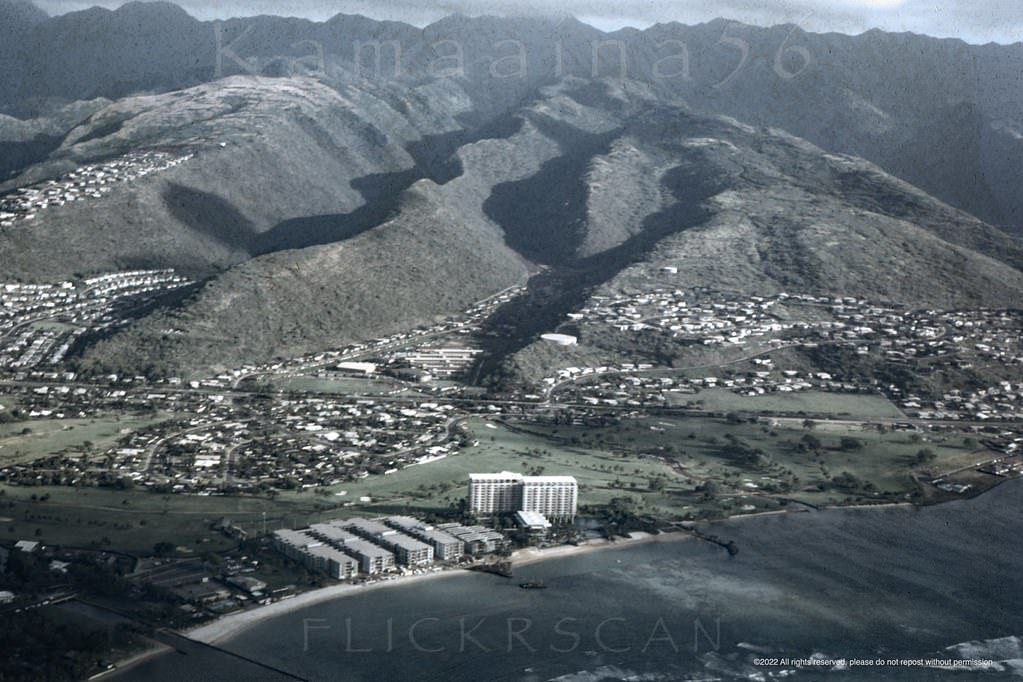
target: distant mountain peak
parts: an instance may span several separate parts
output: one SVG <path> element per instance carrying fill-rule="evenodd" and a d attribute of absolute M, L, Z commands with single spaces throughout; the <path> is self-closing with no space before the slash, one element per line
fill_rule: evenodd
<path fill-rule="evenodd" d="M 163 0 L 134 0 L 121 6 L 114 11 L 114 16 L 122 16 L 139 17 L 149 19 L 162 19 L 173 18 L 177 20 L 184 19 L 190 21 L 196 21 L 187 11 L 177 4 Z"/>
<path fill-rule="evenodd" d="M 16 22 L 23 25 L 33 25 L 47 20 L 49 16 L 46 12 L 29 0 L 0 0 L 0 26 L 10 26 Z"/>

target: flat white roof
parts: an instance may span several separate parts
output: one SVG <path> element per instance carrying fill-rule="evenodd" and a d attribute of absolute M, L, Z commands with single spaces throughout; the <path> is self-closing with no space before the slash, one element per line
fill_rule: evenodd
<path fill-rule="evenodd" d="M 378 521 L 361 518 L 355 518 L 339 523 L 342 528 L 354 528 L 369 534 L 376 535 L 380 537 L 388 537 L 399 533 L 398 531 Z"/>
<path fill-rule="evenodd" d="M 538 512 L 522 510 L 516 512 L 517 520 L 523 525 L 530 527 L 537 527 L 550 528 L 551 524 L 544 515 Z"/>
<path fill-rule="evenodd" d="M 336 365 L 339 370 L 346 370 L 359 372 L 372 373 L 376 371 L 377 367 L 376 363 L 360 362 L 341 362 Z"/>
<path fill-rule="evenodd" d="M 502 472 L 500 473 L 471 473 L 469 476 L 471 481 L 487 481 L 506 480 L 510 479 L 519 480 L 523 478 L 522 474 L 510 472 Z"/>
<path fill-rule="evenodd" d="M 576 479 L 572 476 L 558 476 L 554 475 L 544 476 L 525 476 L 521 474 L 512 472 L 503 472 L 499 473 L 470 473 L 470 481 L 496 481 L 511 480 L 520 481 L 524 483 L 566 483 L 577 484 Z"/>
<path fill-rule="evenodd" d="M 357 559 L 330 546 L 320 544 L 316 544 L 305 549 L 308 554 L 321 557 L 335 561 L 341 564 L 358 563 Z"/>
<path fill-rule="evenodd" d="M 372 557 L 393 557 L 393 553 L 386 549 L 378 546 L 366 540 L 360 539 L 346 541 L 345 548 L 356 554 Z"/>
<path fill-rule="evenodd" d="M 304 547 L 310 544 L 319 544 L 319 541 L 300 531 L 284 529 L 274 531 L 274 535 L 280 540 L 288 544 L 299 547 Z"/>
<path fill-rule="evenodd" d="M 350 540 L 357 539 L 357 536 L 333 524 L 327 523 L 315 524 L 309 528 L 311 532 L 320 534 L 329 540 L 337 541 L 343 544 Z"/>
<path fill-rule="evenodd" d="M 575 478 L 571 476 L 527 476 L 522 478 L 524 483 L 567 483 L 576 484 L 577 482 Z"/>

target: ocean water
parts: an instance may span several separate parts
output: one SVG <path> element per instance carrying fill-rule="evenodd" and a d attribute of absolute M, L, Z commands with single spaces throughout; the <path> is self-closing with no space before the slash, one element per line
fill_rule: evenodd
<path fill-rule="evenodd" d="M 560 682 L 704 680 L 974 680 L 1023 679 L 1023 482 L 1010 482 L 977 499 L 923 509 L 897 508 L 812 512 L 720 522 L 710 529 L 724 540 L 734 540 L 741 551 L 734 558 L 713 544 L 694 540 L 654 543 L 619 548 L 522 567 L 514 580 L 479 574 L 458 574 L 420 584 L 395 587 L 321 604 L 260 624 L 218 646 L 308 680 L 370 681 L 383 680 Z M 119 677 L 157 682 L 175 680 L 286 679 L 221 653 L 165 654 Z M 952 659 L 992 661 L 969 669 L 937 669 L 934 662 Z M 548 589 L 523 590 L 521 580 L 543 580 Z"/>

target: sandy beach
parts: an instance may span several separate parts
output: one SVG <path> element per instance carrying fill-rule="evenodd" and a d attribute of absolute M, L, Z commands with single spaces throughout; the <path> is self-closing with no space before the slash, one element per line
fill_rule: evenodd
<path fill-rule="evenodd" d="M 209 623 L 181 633 L 189 638 L 208 644 L 214 644 L 235 635 L 252 626 L 270 619 L 320 603 L 354 595 L 361 594 L 397 585 L 410 585 L 465 573 L 462 569 L 450 569 L 412 576 L 396 577 L 392 579 L 384 579 L 371 584 L 339 584 L 302 593 L 294 597 L 263 606 L 223 616 Z"/>
<path fill-rule="evenodd" d="M 212 645 L 226 640 L 255 625 L 288 613 L 333 600 L 399 585 L 411 585 L 442 578 L 469 574 L 464 568 L 448 568 L 443 570 L 412 576 L 394 577 L 369 584 L 339 584 L 302 593 L 294 597 L 264 606 L 226 615 L 212 621 L 181 633 L 194 640 Z M 613 540 L 595 539 L 576 545 L 565 545 L 543 549 L 535 548 L 525 548 L 514 551 L 510 557 L 513 570 L 540 562 L 583 555 L 593 552 L 632 547 L 650 542 L 669 542 L 695 538 L 690 533 L 676 532 L 653 534 L 641 532 L 631 532 L 628 537 L 617 537 Z M 739 521 L 765 515 L 792 514 L 786 509 L 735 516 L 728 520 Z M 906 503 L 896 503 L 889 505 L 863 505 L 868 508 L 902 506 Z"/>
<path fill-rule="evenodd" d="M 631 547 L 646 543 L 674 541 L 694 538 L 688 533 L 680 532 L 653 534 L 642 532 L 633 532 L 627 537 L 617 537 L 613 540 L 600 539 L 588 541 L 579 545 L 564 545 L 546 549 L 528 548 L 517 550 L 511 554 L 512 568 L 524 566 L 543 561 L 559 558 L 581 555 L 596 551 L 610 550 Z"/>
<path fill-rule="evenodd" d="M 372 584 L 340 584 L 302 593 L 295 597 L 264 606 L 227 615 L 182 633 L 189 638 L 208 644 L 217 644 L 259 623 L 320 603 L 390 587 L 412 585 L 442 578 L 469 574 L 465 569 L 452 568 L 429 573 L 381 580 Z M 610 541 L 602 539 L 589 541 L 579 545 L 567 545 L 544 549 L 530 548 L 516 550 L 511 556 L 512 569 L 554 559 L 585 554 L 590 552 L 635 546 L 642 543 L 669 541 L 692 538 L 688 533 L 670 533 L 655 535 L 635 531 L 627 538 L 623 537 Z"/>
<path fill-rule="evenodd" d="M 321 603 L 400 585 L 410 585 L 468 574 L 464 568 L 447 568 L 442 570 L 411 576 L 397 576 L 367 584 L 339 584 L 302 593 L 294 597 L 264 606 L 226 615 L 213 621 L 182 632 L 185 636 L 197 641 L 213 645 L 220 643 L 259 623 Z M 653 542 L 670 542 L 696 538 L 688 532 L 676 532 L 653 534 L 641 532 L 630 533 L 628 537 L 617 537 L 613 540 L 593 539 L 577 545 L 565 545 L 543 549 L 527 548 L 514 551 L 510 557 L 512 570 L 545 561 L 583 555 L 593 552 L 626 548 Z M 767 512 L 733 516 L 725 521 L 740 521 L 766 515 L 780 515 L 793 513 L 789 510 L 774 510 Z M 861 508 L 912 507 L 907 503 L 847 507 L 851 509 Z M 150 657 L 158 652 L 149 652 Z"/>

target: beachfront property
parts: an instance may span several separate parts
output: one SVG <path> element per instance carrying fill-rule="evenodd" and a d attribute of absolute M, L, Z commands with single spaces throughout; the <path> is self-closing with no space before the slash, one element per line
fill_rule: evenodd
<path fill-rule="evenodd" d="M 404 516 L 389 516 L 383 520 L 387 525 L 411 536 L 432 546 L 435 558 L 441 561 L 456 561 L 465 554 L 464 542 L 453 535 L 412 517 Z"/>
<path fill-rule="evenodd" d="M 534 512 L 558 520 L 572 520 L 577 512 L 578 494 L 578 484 L 575 478 L 571 476 L 533 476 L 523 478 L 521 511 Z"/>
<path fill-rule="evenodd" d="M 433 546 L 420 541 L 395 529 L 378 520 L 355 518 L 340 523 L 341 527 L 393 552 L 399 564 L 405 566 L 426 566 L 432 564 L 434 559 L 434 550 Z"/>
<path fill-rule="evenodd" d="M 369 575 L 375 575 L 393 569 L 397 563 L 395 554 L 387 549 L 357 535 L 342 527 L 338 521 L 312 525 L 306 533 L 328 544 L 332 547 L 357 559 L 360 572 Z"/>
<path fill-rule="evenodd" d="M 536 512 L 522 511 L 518 511 L 515 515 L 516 522 L 521 527 L 533 533 L 544 533 L 550 529 L 552 525 L 545 516 Z"/>
<path fill-rule="evenodd" d="M 467 526 L 451 522 L 436 525 L 437 530 L 450 534 L 462 542 L 466 553 L 476 556 L 495 552 L 508 541 L 503 534 L 493 529 L 477 525 Z"/>
<path fill-rule="evenodd" d="M 491 474 L 470 474 L 469 487 L 469 510 L 483 516 L 521 511 L 533 512 L 559 520 L 572 520 L 576 514 L 578 501 L 578 484 L 575 478 L 570 476 L 530 476 L 509 472 Z"/>
<path fill-rule="evenodd" d="M 325 573 L 337 579 L 346 579 L 362 575 L 372 576 L 390 571 L 399 566 L 415 568 L 429 566 L 437 559 L 441 561 L 457 561 L 467 554 L 475 556 L 495 552 L 507 543 L 502 532 L 480 526 L 465 526 L 455 523 L 447 523 L 434 526 L 414 517 L 396 515 L 377 519 L 354 518 L 314 524 L 302 530 L 278 530 L 273 533 L 273 547 L 290 558 L 302 563 L 311 570 Z"/>
<path fill-rule="evenodd" d="M 521 507 L 521 498 L 522 474 L 508 472 L 492 474 L 485 474 L 479 473 L 470 474 L 469 481 L 469 509 L 476 514 L 486 515 L 498 513 L 515 511 Z"/>
<path fill-rule="evenodd" d="M 334 578 L 343 579 L 354 577 L 358 572 L 359 563 L 352 557 L 302 531 L 286 530 L 278 530 L 273 533 L 273 547 L 290 558 L 302 563 L 311 570 L 325 573 Z"/>

